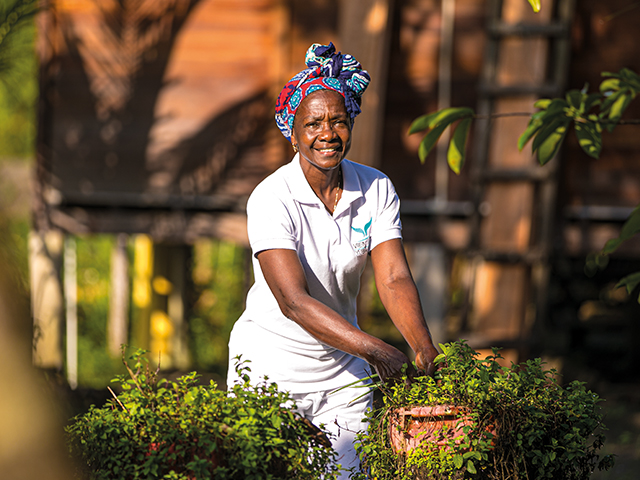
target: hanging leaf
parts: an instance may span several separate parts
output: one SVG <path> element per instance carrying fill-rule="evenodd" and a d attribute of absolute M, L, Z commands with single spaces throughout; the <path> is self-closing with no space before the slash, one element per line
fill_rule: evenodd
<path fill-rule="evenodd" d="M 529 2 L 534 12 L 538 13 L 540 11 L 541 7 L 541 0 L 529 0 Z"/>
<path fill-rule="evenodd" d="M 444 131 L 449 125 L 448 123 L 443 123 L 430 131 L 423 139 L 420 144 L 418 153 L 422 164 L 425 162 L 427 157 L 433 148 Z"/>
<path fill-rule="evenodd" d="M 599 124 L 591 122 L 581 123 L 575 122 L 575 128 L 576 136 L 578 139 L 579 144 L 583 151 L 593 158 L 598 159 L 602 148 L 602 137 Z"/>
<path fill-rule="evenodd" d="M 523 133 L 518 140 L 518 147 L 519 151 L 522 151 L 524 147 L 530 140 L 542 127 L 544 124 L 540 117 L 546 112 L 538 112 L 532 116 L 526 129 Z"/>
<path fill-rule="evenodd" d="M 467 469 L 468 472 L 472 474 L 476 474 L 477 472 L 474 464 L 472 460 L 468 460 L 466 465 Z"/>
<path fill-rule="evenodd" d="M 595 106 L 601 104 L 603 96 L 599 93 L 593 93 L 583 97 L 583 102 L 580 108 L 583 113 L 586 114 Z"/>
<path fill-rule="evenodd" d="M 463 456 L 459 454 L 456 454 L 453 459 L 454 465 L 457 469 L 461 469 L 463 465 Z"/>
<path fill-rule="evenodd" d="M 533 114 L 525 132 L 518 138 L 518 147 L 521 152 L 524 147 L 534 136 L 538 134 L 545 125 L 549 125 L 556 120 L 564 120 L 566 116 L 565 110 L 570 106 L 564 99 L 541 99 L 535 102 L 533 106 L 542 110 Z M 538 147 L 536 143 L 533 148 L 534 153 Z M 546 136 L 539 140 L 539 144 Z"/>
<path fill-rule="evenodd" d="M 625 89 L 620 92 L 620 95 L 611 106 L 609 113 L 608 118 L 610 122 L 607 127 L 610 132 L 619 121 L 623 114 L 626 109 L 633 99 L 633 96 Z"/>
<path fill-rule="evenodd" d="M 430 114 L 419 117 L 413 122 L 409 130 L 409 134 L 411 134 L 428 129 L 432 129 L 442 124 L 450 124 L 455 121 L 465 117 L 472 117 L 474 114 L 474 110 L 467 107 L 454 107 L 450 108 L 446 108 Z"/>
<path fill-rule="evenodd" d="M 430 123 L 430 127 L 433 128 L 441 124 L 450 124 L 455 121 L 465 117 L 472 117 L 474 113 L 473 109 L 466 107 L 455 107 L 451 108 L 447 108 L 436 112 L 436 116 L 432 119 Z"/>
<path fill-rule="evenodd" d="M 408 132 L 409 134 L 413 134 L 430 128 L 430 121 L 440 112 L 435 112 L 430 114 L 424 115 L 419 117 L 413 121 Z"/>
<path fill-rule="evenodd" d="M 541 118 L 549 118 L 555 116 L 564 115 L 564 110 L 570 106 L 567 101 L 559 98 L 555 98 L 550 100 L 547 105 L 545 101 L 543 104 L 546 104 L 546 107 L 538 107 L 545 111 Z M 538 104 L 538 102 L 535 103 Z"/>
<path fill-rule="evenodd" d="M 606 98 L 602 104 L 600 118 L 604 119 L 608 119 L 607 130 L 612 131 L 619 121 L 622 115 L 628 106 L 640 92 L 640 76 L 631 70 L 623 67 L 619 73 L 602 72 L 602 76 L 607 78 L 600 83 L 600 91 Z"/>
<path fill-rule="evenodd" d="M 543 109 L 547 109 L 552 101 L 551 99 L 540 99 L 534 102 L 534 107 L 536 108 Z"/>
<path fill-rule="evenodd" d="M 454 173 L 459 174 L 464 164 L 465 156 L 466 144 L 471 123 L 472 123 L 472 118 L 464 118 L 456 128 L 452 136 L 447 154 L 448 165 Z"/>
<path fill-rule="evenodd" d="M 635 272 L 625 277 L 619 281 L 615 288 L 625 287 L 628 294 L 631 294 L 640 284 L 640 272 Z M 640 303 L 640 294 L 638 298 L 638 303 Z"/>
<path fill-rule="evenodd" d="M 543 126 L 533 140 L 532 145 L 532 153 L 535 153 L 542 143 L 560 126 L 562 126 L 569 122 L 569 120 L 564 118 L 556 118 L 551 121 L 544 122 Z"/>
<path fill-rule="evenodd" d="M 605 93 L 611 91 L 616 91 L 620 89 L 620 78 L 607 78 L 606 80 L 602 81 L 599 88 L 601 93 Z M 603 76 L 607 74 L 608 73 L 603 73 Z"/>
<path fill-rule="evenodd" d="M 565 96 L 567 103 L 572 107 L 576 109 L 580 109 L 584 94 L 580 91 L 575 89 L 567 92 Z"/>
<path fill-rule="evenodd" d="M 608 240 L 601 251 L 602 254 L 607 255 L 612 253 L 624 242 L 640 232 L 640 205 L 638 205 L 632 212 L 624 224 L 618 237 Z"/>
<path fill-rule="evenodd" d="M 570 119 L 566 118 L 555 120 L 546 126 L 542 128 L 533 141 L 533 151 L 537 153 L 538 160 L 541 165 L 545 164 L 554 157 L 560 146 L 562 141 L 566 135 Z"/>

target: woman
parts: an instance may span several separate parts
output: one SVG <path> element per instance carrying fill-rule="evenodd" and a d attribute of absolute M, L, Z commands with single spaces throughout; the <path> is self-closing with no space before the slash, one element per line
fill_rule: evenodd
<path fill-rule="evenodd" d="M 276 123 L 295 151 L 294 159 L 263 181 L 252 193 L 247 206 L 249 237 L 254 257 L 255 282 L 248 295 L 246 310 L 234 326 L 229 343 L 230 354 L 229 385 L 235 380 L 234 359 L 238 354 L 249 361 L 253 381 L 265 376 L 293 395 L 300 413 L 316 424 L 323 424 L 334 434 L 333 443 L 343 470 L 358 465 L 353 445 L 355 433 L 365 427 L 364 413 L 371 403 L 370 395 L 360 398 L 363 390 L 350 388 L 334 392 L 338 388 L 368 376 L 372 366 L 384 381 L 399 376 L 408 358 L 396 348 L 360 330 L 357 325 L 356 302 L 361 275 L 369 253 L 380 298 L 391 318 L 413 350 L 417 367 L 427 374 L 433 374 L 436 352 L 422 312 L 418 294 L 409 270 L 402 245 L 398 198 L 389 179 L 377 170 L 347 160 L 354 118 L 360 111 L 360 98 L 369 83 L 369 75 L 352 56 L 336 53 L 333 45 L 313 44 L 306 53 L 307 68 L 293 77 L 282 90 L 276 105 Z"/>

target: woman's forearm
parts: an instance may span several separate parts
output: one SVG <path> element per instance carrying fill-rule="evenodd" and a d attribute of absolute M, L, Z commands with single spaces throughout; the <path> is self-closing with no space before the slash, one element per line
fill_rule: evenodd
<path fill-rule="evenodd" d="M 381 284 L 378 288 L 378 292 L 384 307 L 392 320 L 411 348 L 416 351 L 428 345 L 432 345 L 432 339 L 422 311 L 419 295 L 413 279 L 409 276 L 405 276 Z"/>

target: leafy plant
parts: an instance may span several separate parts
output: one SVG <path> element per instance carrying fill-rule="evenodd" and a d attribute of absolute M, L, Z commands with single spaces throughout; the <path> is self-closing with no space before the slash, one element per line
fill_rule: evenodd
<path fill-rule="evenodd" d="M 554 157 L 566 135 L 569 127 L 573 124 L 578 142 L 585 153 L 594 158 L 599 158 L 602 146 L 602 133 L 605 129 L 610 132 L 620 121 L 622 115 L 631 102 L 640 92 L 640 76 L 625 67 L 618 73 L 603 72 L 602 76 L 606 78 L 601 84 L 599 92 L 587 93 L 588 85 L 581 90 L 571 90 L 567 92 L 564 99 L 543 99 L 533 103 L 540 111 L 533 114 L 527 128 L 518 141 L 520 151 L 533 138 L 532 151 L 537 154 L 538 161 L 542 166 Z"/>
<path fill-rule="evenodd" d="M 38 2 L 34 0 L 6 0 L 0 3 L 0 155 L 27 158 L 35 153 L 35 103 L 37 95 L 37 64 L 34 45 L 35 35 L 34 17 L 38 9 Z"/>
<path fill-rule="evenodd" d="M 532 140 L 532 153 L 536 154 L 540 164 L 543 165 L 553 158 L 565 138 L 569 129 L 573 124 L 579 144 L 585 153 L 594 158 L 599 158 L 602 146 L 602 134 L 604 130 L 610 131 L 621 122 L 621 115 L 640 92 L 640 76 L 631 70 L 623 67 L 618 73 L 603 72 L 599 92 L 588 93 L 588 85 L 581 90 L 569 90 L 564 98 L 540 99 L 533 104 L 539 111 L 533 114 L 526 129 L 518 140 L 518 149 L 523 150 L 527 143 Z M 466 107 L 451 107 L 415 118 L 410 127 L 408 134 L 427 131 L 419 146 L 419 158 L 423 163 L 447 127 L 451 126 L 454 130 L 450 140 L 447 155 L 449 166 L 458 175 L 464 163 L 469 129 L 473 119 L 477 118 L 473 109 Z"/>
<path fill-rule="evenodd" d="M 250 384 L 247 365 L 239 360 L 236 367 L 242 381 L 223 392 L 212 382 L 208 385 L 198 385 L 198 375 L 193 372 L 174 381 L 158 378 L 158 370 L 152 370 L 143 350 L 139 350 L 131 356 L 133 369 L 125 359 L 123 349 L 123 360 L 129 376 L 119 376 L 113 381 L 120 384 L 122 392 L 100 408 L 92 406 L 87 413 L 76 416 L 66 430 L 71 453 L 81 460 L 92 480 L 117 478 L 129 480 L 155 478 L 172 479 L 306 479 L 335 478 L 334 453 L 324 431 L 301 418 L 292 410 L 293 402 L 288 394 L 278 391 L 276 384 L 264 382 L 254 386 Z"/>
<path fill-rule="evenodd" d="M 390 385 L 378 384 L 383 394 L 383 404 L 369 413 L 369 429 L 358 437 L 357 448 L 366 471 L 351 477 L 360 480 L 368 478 L 409 480 L 418 478 L 503 480 L 510 479 L 587 479 L 595 469 L 609 469 L 613 464 L 613 456 L 598 457 L 598 451 L 605 441 L 598 396 L 585 388 L 583 383 L 575 381 L 563 387 L 556 382 L 555 370 L 544 371 L 542 360 L 536 359 L 503 369 L 498 362 L 501 357 L 497 349 L 493 349 L 493 355 L 483 359 L 463 341 L 440 345 L 444 353 L 436 359 L 439 368 L 435 377 L 417 377 Z M 427 440 L 407 454 L 394 452 L 388 435 L 394 412 L 400 407 L 452 405 L 465 412 L 466 423 L 460 422 L 459 436 L 448 438 L 444 447 Z"/>
<path fill-rule="evenodd" d="M 569 130 L 573 126 L 579 145 L 586 154 L 597 159 L 601 155 L 603 130 L 610 132 L 621 123 L 638 124 L 634 120 L 625 121 L 620 118 L 630 104 L 640 93 L 640 75 L 627 68 L 622 68 L 618 73 L 602 72 L 603 79 L 598 92 L 588 93 L 588 84 L 581 90 L 569 90 L 564 98 L 540 99 L 533 104 L 539 110 L 532 115 L 527 127 L 518 140 L 518 147 L 521 152 L 528 143 L 532 142 L 532 154 L 536 154 L 539 164 L 544 165 L 556 155 Z M 446 129 L 451 126 L 453 130 L 447 152 L 448 165 L 454 173 L 459 174 L 464 164 L 469 130 L 473 120 L 478 118 L 473 109 L 466 107 L 455 107 L 443 109 L 417 118 L 412 122 L 408 134 L 426 132 L 420 144 L 418 154 L 423 163 Z M 588 256 L 585 269 L 590 275 L 607 265 L 609 255 L 615 252 L 621 244 L 640 233 L 640 204 L 633 211 L 624 224 L 618 237 L 609 240 L 601 251 Z M 624 287 L 630 295 L 640 284 L 640 272 L 635 272 L 619 280 L 615 288 Z"/>

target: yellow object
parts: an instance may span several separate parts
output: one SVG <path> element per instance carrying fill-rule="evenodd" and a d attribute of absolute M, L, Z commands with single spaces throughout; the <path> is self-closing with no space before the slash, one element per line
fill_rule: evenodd
<path fill-rule="evenodd" d="M 160 310 L 154 310 L 151 314 L 151 333 L 153 339 L 166 339 L 170 337 L 173 332 L 173 327 L 172 322 L 168 315 L 164 312 Z"/>
<path fill-rule="evenodd" d="M 134 270 L 132 292 L 132 299 L 134 304 L 139 308 L 144 308 L 149 306 L 151 301 L 151 287 L 150 283 L 153 266 L 153 243 L 149 236 L 143 235 L 138 235 L 134 242 Z"/>
<path fill-rule="evenodd" d="M 157 276 L 153 278 L 152 285 L 153 289 L 157 294 L 162 295 L 168 295 L 172 292 L 173 287 L 172 283 L 166 278 L 162 276 Z"/>

